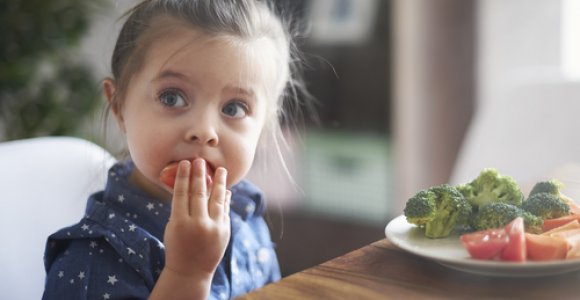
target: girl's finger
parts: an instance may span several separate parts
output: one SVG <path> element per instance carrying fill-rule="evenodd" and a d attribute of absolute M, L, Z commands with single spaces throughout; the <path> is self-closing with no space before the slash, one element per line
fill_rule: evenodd
<path fill-rule="evenodd" d="M 211 194 L 209 202 L 209 216 L 214 220 L 222 220 L 224 212 L 224 207 L 226 200 L 226 186 L 227 172 L 225 168 L 221 167 L 216 170 L 213 181 Z"/>
<path fill-rule="evenodd" d="M 206 162 L 202 159 L 198 158 L 193 161 L 192 172 L 193 176 L 191 177 L 190 188 L 189 210 L 189 214 L 193 217 L 197 217 L 202 218 L 208 216 L 208 210 L 207 205 L 208 197 L 207 193 L 206 176 Z"/>
<path fill-rule="evenodd" d="M 185 160 L 179 162 L 177 171 L 173 193 L 172 208 L 171 213 L 171 217 L 176 218 L 187 216 L 189 215 L 189 181 L 191 169 L 191 163 Z"/>
<path fill-rule="evenodd" d="M 232 194 L 230 190 L 226 190 L 226 197 L 224 207 L 224 220 L 229 220 L 230 207 L 231 203 L 231 198 Z"/>

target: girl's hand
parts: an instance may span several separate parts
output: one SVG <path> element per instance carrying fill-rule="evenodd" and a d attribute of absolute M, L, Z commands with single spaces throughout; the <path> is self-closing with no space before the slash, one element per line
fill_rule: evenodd
<path fill-rule="evenodd" d="M 227 173 L 226 169 L 220 167 L 215 172 L 212 185 L 208 187 L 206 181 L 205 163 L 203 159 L 195 159 L 192 164 L 188 161 L 181 161 L 178 167 L 172 202 L 172 209 L 169 221 L 165 230 L 164 239 L 166 250 L 166 262 L 164 271 L 169 271 L 184 278 L 211 280 L 219 262 L 223 256 L 230 237 L 230 225 L 229 212 L 231 193 L 226 187 L 226 181 Z"/>

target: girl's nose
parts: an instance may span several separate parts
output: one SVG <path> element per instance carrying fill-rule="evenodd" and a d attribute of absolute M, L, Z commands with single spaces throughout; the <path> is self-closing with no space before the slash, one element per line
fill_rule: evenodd
<path fill-rule="evenodd" d="M 193 142 L 214 147 L 218 145 L 219 141 L 218 135 L 215 128 L 206 120 L 201 121 L 199 122 L 194 122 L 193 126 L 187 132 L 185 138 L 187 142 Z"/>

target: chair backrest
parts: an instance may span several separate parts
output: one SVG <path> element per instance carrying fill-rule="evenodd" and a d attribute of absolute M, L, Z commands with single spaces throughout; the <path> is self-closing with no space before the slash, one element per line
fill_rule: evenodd
<path fill-rule="evenodd" d="M 78 222 L 83 215 L 87 197 L 93 192 L 103 189 L 106 179 L 107 170 L 116 161 L 107 151 L 95 144 L 81 139 L 69 137 L 44 137 L 0 143 L 0 226 L 4 240 L 0 250 L 0 269 L 3 274 L 0 284 L 0 299 L 40 299 L 44 288 L 45 274 L 43 259 L 46 237 L 62 227 Z"/>

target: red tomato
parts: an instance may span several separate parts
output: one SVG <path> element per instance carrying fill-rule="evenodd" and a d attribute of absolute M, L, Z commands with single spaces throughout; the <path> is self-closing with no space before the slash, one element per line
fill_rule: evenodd
<path fill-rule="evenodd" d="M 508 235 L 504 228 L 498 229 L 489 229 L 461 235 L 460 239 L 466 249 L 472 258 L 485 260 L 494 258 L 499 255 L 508 243 L 509 239 Z"/>
<path fill-rule="evenodd" d="M 175 183 L 176 175 L 177 177 L 178 162 L 174 162 L 166 166 L 161 172 L 159 177 L 160 181 L 173 190 Z M 210 165 L 206 161 L 206 183 L 209 187 L 212 183 L 213 170 Z"/>
<path fill-rule="evenodd" d="M 509 241 L 502 251 L 500 256 L 501 260 L 508 261 L 522 262 L 526 260 L 527 253 L 526 250 L 526 242 L 524 228 L 524 223 L 523 218 L 518 217 L 505 226 L 505 230 L 509 238 Z"/>
<path fill-rule="evenodd" d="M 172 163 L 164 168 L 161 172 L 159 177 L 160 181 L 170 188 L 174 188 L 175 180 L 177 172 L 178 163 Z"/>
<path fill-rule="evenodd" d="M 556 260 L 565 259 L 568 251 L 568 244 L 565 238 L 557 236 L 544 235 L 540 235 L 536 234 L 526 233 L 526 243 L 527 259 L 531 260 L 540 261 L 549 261 Z"/>

